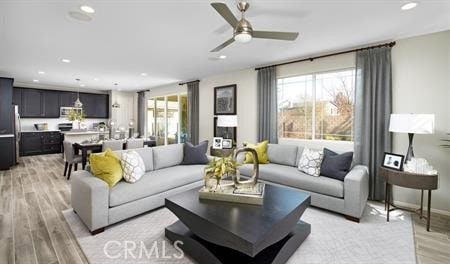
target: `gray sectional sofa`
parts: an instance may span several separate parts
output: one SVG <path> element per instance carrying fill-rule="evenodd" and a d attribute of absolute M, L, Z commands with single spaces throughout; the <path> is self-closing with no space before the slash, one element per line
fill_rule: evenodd
<path fill-rule="evenodd" d="M 143 158 L 146 168 L 146 173 L 139 181 L 133 184 L 122 181 L 110 189 L 106 183 L 100 179 L 93 176 L 88 170 L 75 172 L 71 180 L 72 207 L 93 234 L 102 232 L 106 226 L 110 225 L 162 206 L 165 198 L 193 188 L 200 187 L 203 183 L 203 173 L 204 165 L 180 165 L 183 159 L 183 144 L 172 145 L 149 148 L 135 149 Z M 311 205 L 316 206 L 343 214 L 352 220 L 360 220 L 368 195 L 368 179 L 367 168 L 363 166 L 354 166 L 343 182 L 338 180 L 325 177 L 315 177 L 306 175 L 298 171 L 296 167 L 303 148 L 291 145 L 285 145 L 269 144 L 268 153 L 271 164 L 260 164 L 260 179 L 268 183 L 280 185 L 305 191 L 311 194 Z M 246 164 L 239 168 L 241 175 L 251 175 L 251 165 Z M 122 151 L 118 151 L 119 156 Z"/>
<path fill-rule="evenodd" d="M 338 180 L 324 176 L 316 177 L 305 174 L 297 169 L 299 160 L 304 149 L 303 146 L 275 144 L 269 144 L 268 147 L 269 164 L 260 164 L 259 169 L 259 177 L 260 181 L 292 188 L 304 191 L 311 195 L 311 205 L 343 214 L 347 218 L 353 221 L 359 222 L 364 210 L 368 196 L 369 184 L 368 170 L 366 166 L 358 165 L 353 166 L 343 181 Z M 238 168 L 242 176 L 251 176 L 253 165 L 249 164 L 245 164 Z M 238 161 L 242 161 L 244 157 L 238 157 Z"/>

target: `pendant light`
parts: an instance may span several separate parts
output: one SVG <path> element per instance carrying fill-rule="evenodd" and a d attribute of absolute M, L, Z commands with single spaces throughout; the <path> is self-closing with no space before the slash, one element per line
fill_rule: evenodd
<path fill-rule="evenodd" d="M 76 80 L 78 84 L 77 97 L 76 101 L 74 103 L 74 107 L 77 108 L 82 108 L 83 106 L 83 105 L 79 98 L 79 87 L 80 87 L 79 83 L 80 79 L 77 78 Z"/>

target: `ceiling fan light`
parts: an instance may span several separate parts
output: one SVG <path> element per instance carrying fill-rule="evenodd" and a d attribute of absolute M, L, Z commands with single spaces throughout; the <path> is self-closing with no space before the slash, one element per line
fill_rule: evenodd
<path fill-rule="evenodd" d="M 234 38 L 235 40 L 236 41 L 241 43 L 245 43 L 249 42 L 252 38 L 252 36 L 250 34 L 243 32 L 242 33 L 236 34 Z"/>

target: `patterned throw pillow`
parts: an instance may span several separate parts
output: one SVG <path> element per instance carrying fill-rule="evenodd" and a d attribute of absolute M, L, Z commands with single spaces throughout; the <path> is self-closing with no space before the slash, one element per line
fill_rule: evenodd
<path fill-rule="evenodd" d="M 122 153 L 121 162 L 123 173 L 123 177 L 126 181 L 130 183 L 134 183 L 137 181 L 144 175 L 145 171 L 145 166 L 143 161 L 140 155 L 135 151 L 126 151 Z"/>
<path fill-rule="evenodd" d="M 304 148 L 302 155 L 299 161 L 298 168 L 301 171 L 309 175 L 314 176 L 320 176 L 320 171 L 321 165 L 323 158 L 323 151 L 321 150 L 313 150 L 308 148 Z"/>

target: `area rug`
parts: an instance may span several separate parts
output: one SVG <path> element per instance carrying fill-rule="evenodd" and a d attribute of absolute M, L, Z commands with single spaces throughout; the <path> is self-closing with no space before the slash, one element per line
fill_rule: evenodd
<path fill-rule="evenodd" d="M 311 224 L 311 234 L 291 257 L 288 264 L 301 263 L 313 264 L 318 263 L 378 263 L 398 263 L 405 264 L 416 263 L 412 221 L 409 213 L 398 211 L 391 213 L 390 222 L 386 222 L 386 215 L 383 207 L 377 204 L 369 204 L 366 208 L 360 223 L 351 222 L 341 215 L 315 208 L 308 208 L 302 217 L 303 220 Z M 70 209 L 63 212 L 65 218 L 89 262 L 93 264 L 114 263 L 196 263 L 188 256 L 183 254 L 164 237 L 164 228 L 176 221 L 177 217 L 166 208 L 162 208 L 144 215 L 116 224 L 108 228 L 102 233 L 92 236 L 76 214 Z"/>

